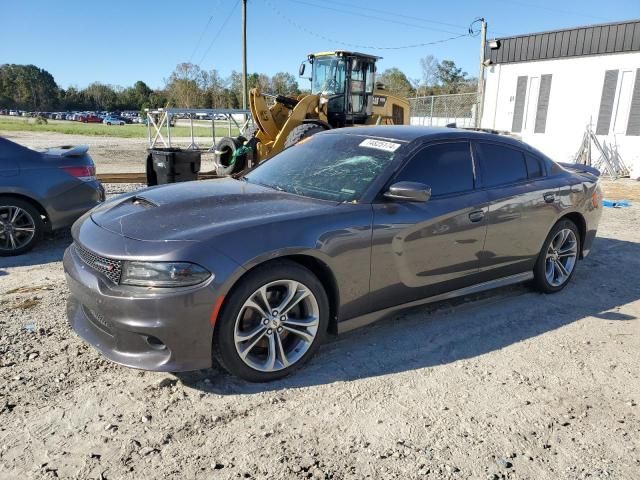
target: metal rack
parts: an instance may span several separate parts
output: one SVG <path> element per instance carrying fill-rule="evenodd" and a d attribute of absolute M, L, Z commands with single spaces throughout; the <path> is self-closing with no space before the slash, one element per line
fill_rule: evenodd
<path fill-rule="evenodd" d="M 204 150 L 210 152 L 214 152 L 216 147 L 216 116 L 224 115 L 225 120 L 218 119 L 218 121 L 226 121 L 228 128 L 228 136 L 232 136 L 232 123 L 236 126 L 241 135 L 253 121 L 249 110 L 239 109 L 206 109 L 202 108 L 194 109 L 166 108 L 168 109 L 159 108 L 157 109 L 145 109 L 147 117 L 148 145 L 150 149 L 163 147 L 168 148 L 172 148 L 172 118 L 178 116 L 186 115 L 189 121 L 190 129 L 190 137 L 191 141 L 187 149 L 198 150 Z M 194 133 L 194 116 L 199 114 L 204 115 L 210 115 L 211 119 L 211 145 L 202 147 L 196 144 Z M 244 120 L 238 122 L 234 115 L 240 115 L 244 117 Z"/>

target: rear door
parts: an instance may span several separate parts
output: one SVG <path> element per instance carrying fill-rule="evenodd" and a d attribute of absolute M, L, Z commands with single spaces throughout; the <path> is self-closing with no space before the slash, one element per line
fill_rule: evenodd
<path fill-rule="evenodd" d="M 374 304 L 371 309 L 376 310 L 426 297 L 465 286 L 474 283 L 474 276 L 479 270 L 486 231 L 487 196 L 485 192 L 476 190 L 475 169 L 468 140 L 427 145 L 415 153 L 390 183 L 405 181 L 421 182 L 431 187 L 432 195 L 428 201 L 422 203 L 386 200 L 382 198 L 373 205 L 374 214 L 372 240 L 371 298 Z"/>
<path fill-rule="evenodd" d="M 481 269 L 492 273 L 491 277 L 500 277 L 523 272 L 531 269 L 555 216 L 557 188 L 547 178 L 545 163 L 534 154 L 503 143 L 474 141 L 474 156 L 480 167 L 479 176 L 479 184 L 488 196 L 488 227 Z"/>

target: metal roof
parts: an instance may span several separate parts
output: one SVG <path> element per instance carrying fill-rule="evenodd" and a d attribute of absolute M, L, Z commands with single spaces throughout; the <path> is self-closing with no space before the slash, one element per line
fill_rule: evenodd
<path fill-rule="evenodd" d="M 553 59 L 640 51 L 640 19 L 621 22 L 583 26 L 560 30 L 497 38 L 488 40 L 485 46 L 485 58 L 490 59 L 492 64 L 510 63 Z"/>

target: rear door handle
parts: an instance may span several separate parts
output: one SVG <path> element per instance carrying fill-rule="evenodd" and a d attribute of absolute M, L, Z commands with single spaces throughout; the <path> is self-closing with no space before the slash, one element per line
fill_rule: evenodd
<path fill-rule="evenodd" d="M 545 193 L 543 196 L 545 202 L 548 203 L 552 203 L 555 201 L 555 197 L 554 193 Z"/>
<path fill-rule="evenodd" d="M 474 211 L 470 213 L 469 214 L 469 218 L 471 222 L 477 222 L 481 221 L 484 217 L 484 212 L 481 210 L 477 211 Z"/>

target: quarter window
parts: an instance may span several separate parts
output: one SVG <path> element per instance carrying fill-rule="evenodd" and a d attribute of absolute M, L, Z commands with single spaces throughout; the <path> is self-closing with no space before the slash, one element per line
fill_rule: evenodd
<path fill-rule="evenodd" d="M 524 154 L 518 150 L 496 144 L 482 143 L 475 144 L 475 150 L 479 157 L 482 170 L 482 182 L 485 187 L 492 187 L 520 182 L 527 179 L 527 172 Z"/>
<path fill-rule="evenodd" d="M 417 153 L 409 162 L 400 173 L 395 181 L 409 181 L 422 183 L 430 187 L 432 196 L 444 195 L 468 191 L 474 189 L 474 181 L 473 162 L 471 156 L 469 142 L 457 142 L 455 143 L 445 143 L 427 147 Z"/>
<path fill-rule="evenodd" d="M 526 164 L 529 179 L 534 179 L 542 177 L 545 175 L 544 170 L 543 164 L 538 158 L 528 154 L 525 154 Z"/>

